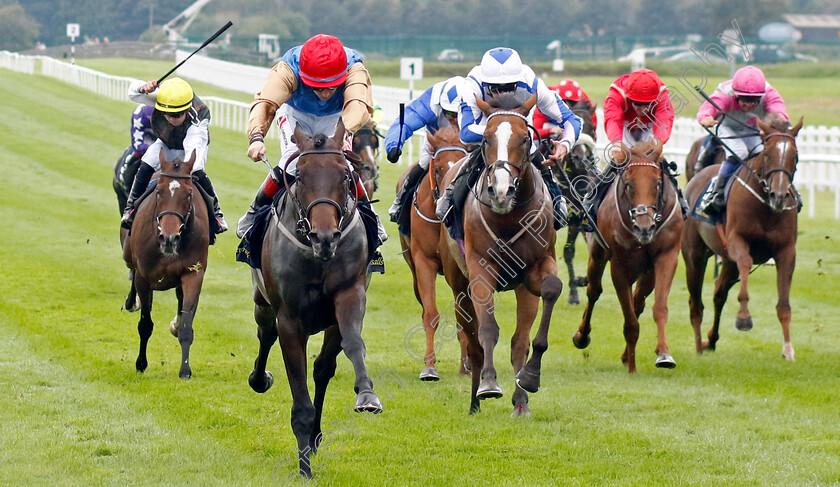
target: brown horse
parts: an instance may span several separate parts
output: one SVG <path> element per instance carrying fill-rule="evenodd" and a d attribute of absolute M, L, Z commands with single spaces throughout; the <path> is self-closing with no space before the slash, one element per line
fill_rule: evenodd
<path fill-rule="evenodd" d="M 712 161 L 705 163 L 702 161 L 698 163 L 697 159 L 700 154 L 705 137 L 701 137 L 693 143 L 686 158 L 685 167 L 685 173 L 686 181 L 690 181 L 694 176 L 698 172 L 709 165 L 713 165 L 721 163 L 725 157 L 725 153 L 719 145 L 712 148 L 713 154 L 703 158 Z"/>
<path fill-rule="evenodd" d="M 586 193 L 590 189 L 596 169 L 593 163 L 594 159 L 594 153 L 596 128 L 592 118 L 596 108 L 586 100 L 582 100 L 569 107 L 582 121 L 581 135 L 576 142 L 572 149 L 563 160 L 552 168 L 553 175 L 562 188 L 564 193 L 570 204 L 570 213 L 568 218 L 567 235 L 563 255 L 569 276 L 568 285 L 569 296 L 568 303 L 574 305 L 581 304 L 577 287 L 586 286 L 587 282 L 585 276 L 576 276 L 574 268 L 575 243 L 581 231 L 582 215 L 582 201 Z"/>
<path fill-rule="evenodd" d="M 190 378 L 189 350 L 193 340 L 193 322 L 207 265 L 208 249 L 210 239 L 207 207 L 191 176 L 195 152 L 187 162 L 166 159 L 164 150 L 160 152 L 161 169 L 159 180 L 153 193 L 139 205 L 130 234 L 122 229 L 124 259 L 133 276 L 131 289 L 125 305 L 128 310 L 134 308 L 134 293 L 139 298 L 141 315 L 138 325 L 140 348 L 136 364 L 137 371 L 142 372 L 147 368 L 146 346 L 153 329 L 151 314 L 153 291 L 175 288 L 179 310 L 170 325 L 170 332 L 178 338 L 183 352 L 179 374 L 181 378 Z"/>
<path fill-rule="evenodd" d="M 439 375 L 436 368 L 435 333 L 440 323 L 440 317 L 436 303 L 435 283 L 437 275 L 443 271 L 439 248 L 441 244 L 441 225 L 435 214 L 435 204 L 441 193 L 440 183 L 443 177 L 456 162 L 468 154 L 466 147 L 461 141 L 457 127 L 447 126 L 439 130 L 433 135 L 427 132 L 427 137 L 434 155 L 430 161 L 428 182 L 420 182 L 412 202 L 413 208 L 410 218 L 411 236 L 399 234 L 404 257 L 412 272 L 415 295 L 423 308 L 422 319 L 426 342 L 425 353 L 422 357 L 410 348 L 412 354 L 426 365 L 419 375 L 420 380 L 429 381 L 439 380 Z M 461 340 L 461 357 L 460 374 L 468 374 L 463 364 L 466 357 L 466 338 Z M 407 170 L 398 184 L 398 192 L 402 184 Z"/>
<path fill-rule="evenodd" d="M 266 392 L 273 385 L 273 375 L 265 369 L 270 348 L 279 339 L 292 396 L 291 426 L 297 440 L 300 474 L 311 478 L 310 454 L 316 451 L 321 438 L 321 418 L 326 389 L 336 370 L 336 357 L 342 350 L 354 366 L 355 411 L 378 413 L 383 409 L 365 365 L 366 348 L 361 333 L 366 304 L 368 250 L 364 227 L 357 206 L 356 186 L 342 150 L 344 128 L 340 121 L 332 138 L 322 134 L 306 135 L 297 126 L 293 137 L 300 149 L 294 183 L 273 209 L 261 254 L 262 267 L 252 270 L 255 306 L 254 317 L 258 325 L 259 353 L 248 383 L 258 393 Z M 324 331 L 322 350 L 314 362 L 315 397 L 313 405 L 307 386 L 307 343 L 309 337 Z"/>
<path fill-rule="evenodd" d="M 776 263 L 778 298 L 776 308 L 783 334 L 782 354 L 788 360 L 794 360 L 794 349 L 790 339 L 791 310 L 789 300 L 791 282 L 795 264 L 799 197 L 792 182 L 798 158 L 795 138 L 802 126 L 802 119 L 791 129 L 787 121 L 768 121 L 773 124 L 756 121 L 764 134 L 764 148 L 761 154 L 749 160 L 734 175 L 721 232 L 710 224 L 702 222 L 692 215 L 683 229 L 682 247 L 689 293 L 690 314 L 695 336 L 696 351 L 701 354 L 704 349 L 714 350 L 718 339 L 721 313 L 730 289 L 737 281 L 741 282 L 738 297 L 740 305 L 735 324 L 738 329 L 744 331 L 752 329 L 753 323 L 748 307 L 748 281 L 752 265 L 764 263 L 772 257 Z M 707 259 L 715 253 L 723 258 L 723 264 L 714 289 L 714 323 L 705 342 L 701 338 L 701 327 L 703 312 L 702 287 Z M 692 206 L 700 196 L 709 181 L 718 172 L 718 166 L 711 166 L 698 173 L 686 187 L 686 196 Z"/>
<path fill-rule="evenodd" d="M 486 164 L 473 193 L 468 195 L 464 208 L 464 255 L 459 244 L 446 235 L 446 252 L 441 254 L 445 276 L 455 295 L 456 313 L 463 318 L 463 329 L 468 338 L 468 353 L 472 376 L 470 413 L 479 412 L 481 399 L 501 397 L 503 393 L 498 383 L 493 353 L 499 337 L 499 327 L 494 315 L 496 291 L 515 290 L 517 302 L 517 327 L 511 342 L 511 359 L 516 376 L 516 390 L 513 395 L 514 415 L 529 415 L 527 391 L 534 393 L 539 389 L 541 359 L 548 346 L 547 336 L 553 308 L 562 290 L 562 284 L 557 275 L 555 252 L 556 233 L 553 227 L 553 205 L 549 192 L 531 161 L 530 151 L 532 142 L 526 117 L 536 102 L 535 94 L 522 106 L 512 95 L 500 95 L 489 104 L 477 98 L 478 106 L 487 118 L 481 149 Z M 540 296 L 543 302 L 543 314 L 533 344 L 529 344 L 530 330 L 538 311 Z M 454 167 L 443 180 L 448 185 L 456 172 Z M 533 354 L 528 361 L 529 346 L 533 346 Z"/>
<path fill-rule="evenodd" d="M 374 192 L 378 187 L 379 169 L 377 161 L 377 157 L 379 146 L 379 138 L 376 132 L 373 122 L 369 121 L 354 134 L 352 140 L 352 151 L 359 156 L 359 161 L 352 161 L 356 172 L 360 177 L 364 185 L 368 195 L 372 196 Z"/>
<path fill-rule="evenodd" d="M 677 264 L 683 223 L 675 188 L 664 172 L 661 155 L 662 145 L 657 143 L 638 144 L 628 151 L 625 147 L 623 160 L 615 162 L 621 169 L 621 173 L 612 184 L 598 210 L 597 224 L 609 247 L 605 249 L 592 238 L 588 239 L 590 255 L 588 270 L 587 304 L 580 327 L 573 339 L 574 345 L 582 350 L 590 344 L 591 321 L 593 309 L 602 292 L 602 277 L 606 264 L 610 262 L 611 276 L 624 317 L 624 334 L 626 346 L 621 358 L 631 374 L 636 372 L 635 349 L 639 334 L 639 317 L 644 310 L 646 297 L 653 291 L 655 295 L 653 313 L 657 326 L 656 367 L 672 368 L 677 365 L 669 353 L 665 335 L 668 312 L 667 301 Z"/>

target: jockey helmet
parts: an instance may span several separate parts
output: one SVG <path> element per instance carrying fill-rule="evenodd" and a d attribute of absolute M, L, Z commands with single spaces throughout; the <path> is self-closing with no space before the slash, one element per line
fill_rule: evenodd
<path fill-rule="evenodd" d="M 346 79 L 348 70 L 346 53 L 342 44 L 336 37 L 324 34 L 318 34 L 306 41 L 303 45 L 300 52 L 300 76 L 304 84 L 313 88 L 330 88 L 340 86 Z"/>
<path fill-rule="evenodd" d="M 627 79 L 626 92 L 626 97 L 632 101 L 644 103 L 649 103 L 656 100 L 660 92 L 661 81 L 654 71 L 643 68 L 632 72 Z"/>
<path fill-rule="evenodd" d="M 460 104 L 461 100 L 458 92 L 460 83 L 465 79 L 460 76 L 455 76 L 446 81 L 441 91 L 440 98 L 440 105 L 443 110 L 449 112 L 458 112 L 460 108 Z"/>
<path fill-rule="evenodd" d="M 523 72 L 523 66 L 519 55 L 516 50 L 504 47 L 498 47 L 489 50 L 484 54 L 480 66 L 480 72 L 482 76 L 482 82 L 486 84 L 505 84 L 514 83 L 521 80 Z"/>
<path fill-rule="evenodd" d="M 753 96 L 760 96 L 765 94 L 766 88 L 766 82 L 764 74 L 759 68 L 752 66 L 746 66 L 737 70 L 734 76 L 732 84 L 733 91 L 736 95 Z"/>
<path fill-rule="evenodd" d="M 190 85 L 181 78 L 175 77 L 160 84 L 158 93 L 156 99 L 155 109 L 162 112 L 171 113 L 178 113 L 183 112 L 191 106 L 194 94 Z"/>
<path fill-rule="evenodd" d="M 583 94 L 578 82 L 570 79 L 564 79 L 559 84 L 552 88 L 560 95 L 561 99 L 577 102 L 583 100 Z"/>

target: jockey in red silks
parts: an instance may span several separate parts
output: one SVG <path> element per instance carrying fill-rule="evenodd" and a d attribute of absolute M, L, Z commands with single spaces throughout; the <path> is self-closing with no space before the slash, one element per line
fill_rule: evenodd
<path fill-rule="evenodd" d="M 604 104 L 604 124 L 606 133 L 610 142 L 609 153 L 610 162 L 606 171 L 602 174 L 594 195 L 583 203 L 589 209 L 596 208 L 616 173 L 615 160 L 621 159 L 622 145 L 629 148 L 638 143 L 645 143 L 657 140 L 663 144 L 669 140 L 674 122 L 675 115 L 669 92 L 664 83 L 654 71 L 643 68 L 620 77 L 612 83 Z M 672 164 L 665 163 L 666 172 L 676 187 L 684 217 L 688 212 L 688 207 L 677 184 Z"/>
<path fill-rule="evenodd" d="M 707 101 L 702 104 L 697 115 L 698 122 L 705 127 L 711 127 L 717 124 L 716 115 L 722 112 L 726 115 L 721 122 L 716 135 L 725 141 L 728 158 L 724 160 L 719 170 L 706 211 L 720 212 L 724 205 L 724 190 L 727 180 L 736 170 L 740 163 L 761 152 L 763 145 L 756 122 L 757 117 L 763 119 L 770 113 L 776 113 L 789 121 L 784 101 L 778 91 L 767 82 L 763 73 L 758 67 L 746 66 L 737 70 L 732 80 L 721 83 L 709 98 L 713 102 Z"/>

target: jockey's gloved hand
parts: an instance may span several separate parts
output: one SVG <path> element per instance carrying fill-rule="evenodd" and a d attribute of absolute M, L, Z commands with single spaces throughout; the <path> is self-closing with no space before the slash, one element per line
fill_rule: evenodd
<path fill-rule="evenodd" d="M 392 163 L 396 163 L 399 159 L 401 155 L 401 150 L 397 147 L 395 147 L 388 151 L 387 156 L 388 161 Z"/>

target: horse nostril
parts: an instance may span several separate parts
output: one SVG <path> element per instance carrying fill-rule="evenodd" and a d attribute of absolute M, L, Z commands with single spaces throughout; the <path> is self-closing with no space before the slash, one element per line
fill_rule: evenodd
<path fill-rule="evenodd" d="M 314 244 L 318 244 L 320 243 L 320 239 L 317 233 L 315 232 L 310 232 L 309 235 L 309 240 Z"/>
<path fill-rule="evenodd" d="M 336 231 L 333 235 L 333 241 L 337 243 L 341 236 L 341 232 L 340 231 Z"/>

